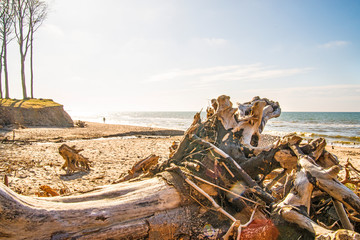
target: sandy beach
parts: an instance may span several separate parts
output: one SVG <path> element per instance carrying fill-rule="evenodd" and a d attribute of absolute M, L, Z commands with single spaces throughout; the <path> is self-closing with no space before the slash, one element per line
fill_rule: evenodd
<path fill-rule="evenodd" d="M 0 130 L 0 139 L 7 139 L 0 144 L 0 179 L 3 180 L 5 175 L 8 179 L 9 187 L 16 192 L 26 195 L 36 195 L 41 185 L 47 185 L 54 189 L 63 190 L 65 195 L 70 195 L 82 193 L 91 190 L 95 187 L 112 183 L 128 172 L 135 162 L 152 154 L 160 156 L 159 162 L 167 159 L 169 155 L 169 148 L 173 141 L 180 141 L 184 132 L 177 130 L 159 129 L 155 128 L 107 124 L 87 122 L 87 128 L 33 128 L 17 129 L 13 131 Z M 84 150 L 80 153 L 91 161 L 91 172 L 80 172 L 67 176 L 61 167 L 64 162 L 57 149 L 64 143 Z M 338 157 L 343 166 L 349 158 L 355 167 L 360 168 L 360 148 L 337 147 L 329 146 L 326 149 Z M 271 141 L 272 137 L 266 136 L 263 144 Z"/>

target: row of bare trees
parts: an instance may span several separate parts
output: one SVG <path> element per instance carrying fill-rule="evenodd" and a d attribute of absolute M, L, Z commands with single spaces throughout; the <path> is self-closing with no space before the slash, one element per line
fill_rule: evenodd
<path fill-rule="evenodd" d="M 26 76 L 25 78 L 26 66 L 25 62 L 29 55 L 30 79 L 30 97 L 34 98 L 34 73 L 33 64 L 34 42 L 34 34 L 42 24 L 46 18 L 48 11 L 48 4 L 42 0 L 0 0 L 0 55 L 0 98 L 9 98 L 8 54 L 8 45 L 12 40 L 16 39 L 19 46 L 21 79 L 23 97 L 24 99 L 28 98 L 26 84 Z M 4 75 L 4 81 L 2 78 Z"/>

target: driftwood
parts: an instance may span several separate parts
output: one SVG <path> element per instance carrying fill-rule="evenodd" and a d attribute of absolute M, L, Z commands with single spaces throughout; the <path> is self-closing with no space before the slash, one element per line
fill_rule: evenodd
<path fill-rule="evenodd" d="M 78 196 L 45 198 L 37 198 L 21 196 L 13 192 L 2 184 L 0 190 L 0 237 L 10 239 L 102 239 L 114 237 L 118 239 L 129 238 L 139 238 L 148 236 L 150 229 L 157 230 L 167 227 L 171 228 L 171 224 L 175 224 L 178 219 L 171 220 L 172 213 L 166 211 L 174 209 L 178 217 L 186 214 L 186 209 L 176 209 L 181 206 L 181 197 L 178 191 L 160 178 L 155 177 L 150 179 L 137 182 L 131 182 L 101 187 L 95 191 Z M 154 219 L 154 213 L 164 212 L 161 218 L 165 221 L 161 224 Z"/>
<path fill-rule="evenodd" d="M 314 234 L 319 239 L 337 239 L 336 236 L 345 234 L 349 237 L 356 239 L 360 238 L 360 235 L 352 231 L 347 231 L 341 230 L 338 232 L 331 231 L 317 224 L 308 217 L 310 209 L 312 191 L 316 186 L 327 193 L 335 199 L 335 207 L 345 228 L 353 230 L 353 227 L 344 213 L 345 212 L 341 203 L 343 203 L 358 212 L 360 212 L 359 206 L 360 200 L 358 196 L 349 189 L 339 182 L 336 178 L 339 169 L 339 165 L 333 165 L 330 169 L 325 169 L 318 165 L 315 160 L 308 155 L 304 154 L 298 145 L 290 145 L 291 148 L 298 158 L 298 163 L 300 168 L 297 172 L 294 182 L 294 186 L 289 194 L 287 194 L 286 198 L 278 204 L 276 208 L 279 215 L 289 222 L 294 223 Z M 321 144 L 319 147 L 322 148 Z"/>
<path fill-rule="evenodd" d="M 64 158 L 65 162 L 62 167 L 62 169 L 66 170 L 66 173 L 69 174 L 73 173 L 77 171 L 89 171 L 90 169 L 90 164 L 89 159 L 78 153 L 84 150 L 82 149 L 76 149 L 75 146 L 70 147 L 66 144 L 62 144 L 59 148 L 59 154 Z"/>
<path fill-rule="evenodd" d="M 76 126 L 80 128 L 84 128 L 88 126 L 87 125 L 84 121 L 78 120 L 73 124 Z"/>
<path fill-rule="evenodd" d="M 128 175 L 125 176 L 119 180 L 113 183 L 117 183 L 126 181 L 139 176 L 148 172 L 150 168 L 158 163 L 159 156 L 154 155 L 156 154 L 152 154 L 150 155 L 144 159 L 140 160 L 134 164 L 132 168 L 128 171 Z"/>
<path fill-rule="evenodd" d="M 228 96 L 223 95 L 211 101 L 213 106 L 208 107 L 206 120 L 202 121 L 198 112 L 180 143 L 172 145 L 169 159 L 153 167 L 159 158 L 153 155 L 136 163 L 127 176 L 119 181 L 124 182 L 102 187 L 78 196 L 43 198 L 24 197 L 13 192 L 3 185 L 0 186 L 0 237 L 12 239 L 195 239 L 203 238 L 220 239 L 281 239 L 360 239 L 360 235 L 357 233 L 360 209 L 360 199 L 355 193 L 341 183 L 337 178 L 340 167 L 337 158 L 325 150 L 326 141 L 320 138 L 304 144 L 302 138 L 293 134 L 284 137 L 278 141 L 265 147 L 258 146 L 262 130 L 269 119 L 280 115 L 281 109 L 278 103 L 264 98 L 255 97 L 251 102 L 240 104 L 235 109 Z M 64 145 L 58 150 L 67 162 L 65 167 L 70 172 L 89 165 L 74 164 L 78 158 L 87 159 L 80 155 L 78 150 Z M 327 209 L 331 206 L 338 220 L 324 223 Z"/>
<path fill-rule="evenodd" d="M 220 120 L 225 130 L 231 130 L 235 134 L 241 136 L 242 141 L 243 145 L 250 147 L 257 145 L 259 141 L 260 135 L 267 121 L 272 118 L 280 116 L 281 110 L 279 104 L 268 100 L 269 99 L 260 99 L 259 97 L 255 97 L 252 102 L 243 104 L 238 104 L 238 108 L 234 108 L 229 96 L 223 95 L 218 97 L 217 102 L 214 106 L 216 111 L 214 115 Z"/>

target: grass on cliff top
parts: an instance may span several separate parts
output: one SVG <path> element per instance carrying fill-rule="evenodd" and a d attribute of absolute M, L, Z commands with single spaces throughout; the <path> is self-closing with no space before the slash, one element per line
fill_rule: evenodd
<path fill-rule="evenodd" d="M 51 99 L 43 99 L 39 98 L 41 99 L 27 99 L 23 100 L 13 99 L 0 99 L 0 106 L 9 107 L 32 108 L 44 108 L 49 107 L 62 106 L 62 105 L 55 102 Z"/>

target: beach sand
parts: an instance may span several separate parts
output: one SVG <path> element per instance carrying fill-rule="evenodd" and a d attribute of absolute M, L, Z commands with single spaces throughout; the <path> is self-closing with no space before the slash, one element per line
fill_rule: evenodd
<path fill-rule="evenodd" d="M 26 195 L 36 195 L 41 185 L 47 185 L 54 189 L 61 189 L 66 190 L 66 195 L 79 194 L 93 189 L 98 186 L 111 184 L 129 171 L 136 161 L 143 159 L 152 154 L 160 156 L 159 162 L 168 159 L 169 149 L 173 141 L 181 141 L 183 131 L 120 125 L 93 123 L 87 122 L 88 126 L 84 128 L 36 128 L 16 129 L 15 132 L 0 130 L 0 139 L 8 139 L 0 144 L 0 180 L 6 175 L 8 179 L 9 187 L 16 192 Z M 67 177 L 61 167 L 65 161 L 58 152 L 58 148 L 64 143 L 70 146 L 74 145 L 78 148 L 85 149 L 80 153 L 91 161 L 91 172 L 79 172 Z M 337 155 L 343 166 L 349 157 L 356 168 L 360 168 L 360 149 L 354 148 L 328 146 L 327 150 Z M 270 136 L 265 136 L 262 144 L 269 144 L 274 138 Z M 11 141 L 14 136 L 15 142 Z"/>

